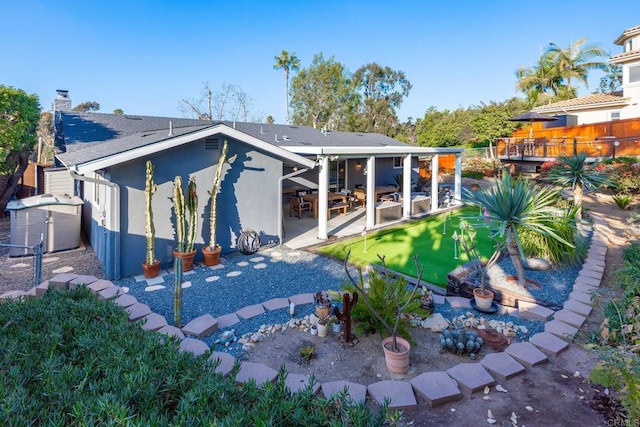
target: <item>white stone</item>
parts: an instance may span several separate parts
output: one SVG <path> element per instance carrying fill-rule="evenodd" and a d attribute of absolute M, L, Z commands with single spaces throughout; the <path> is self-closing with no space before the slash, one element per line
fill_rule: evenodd
<path fill-rule="evenodd" d="M 264 260 L 264 257 L 253 257 L 255 258 L 251 258 L 250 261 L 255 263 L 260 262 Z"/>
<path fill-rule="evenodd" d="M 220 276 L 212 276 L 205 278 L 205 281 L 208 282 L 212 282 L 216 281 L 220 279 Z"/>
<path fill-rule="evenodd" d="M 267 264 L 263 263 L 257 263 L 259 264 L 255 264 L 253 268 L 256 269 L 262 269 L 267 268 Z"/>
<path fill-rule="evenodd" d="M 151 285 L 153 286 L 149 286 L 145 287 L 145 291 L 147 292 L 151 292 L 163 289 L 165 289 L 165 286 L 161 285 Z"/>
<path fill-rule="evenodd" d="M 226 277 L 234 277 L 238 276 L 242 274 L 242 272 L 238 271 L 234 271 L 227 273 Z"/>
<path fill-rule="evenodd" d="M 426 329 L 429 329 L 434 332 L 440 332 L 444 329 L 448 328 L 449 322 L 439 313 L 435 313 L 428 318 L 422 321 L 421 326 Z"/>
<path fill-rule="evenodd" d="M 248 265 L 249 265 L 249 263 L 245 261 L 241 261 L 242 262 L 238 262 L 236 265 L 240 267 L 244 267 Z"/>
<path fill-rule="evenodd" d="M 192 286 L 192 282 L 190 281 L 186 281 L 181 284 L 181 286 L 183 289 L 190 288 Z"/>
<path fill-rule="evenodd" d="M 527 269 L 537 271 L 546 271 L 552 268 L 552 264 L 549 260 L 542 258 L 529 258 L 525 260 L 524 267 Z"/>

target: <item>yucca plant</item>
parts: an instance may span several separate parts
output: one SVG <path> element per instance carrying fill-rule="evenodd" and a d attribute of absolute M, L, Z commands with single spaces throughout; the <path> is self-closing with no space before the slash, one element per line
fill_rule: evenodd
<path fill-rule="evenodd" d="M 625 209 L 631 204 L 633 200 L 633 196 L 629 194 L 615 194 L 617 195 L 612 196 L 613 199 L 616 204 L 619 208 L 624 210 Z"/>
<path fill-rule="evenodd" d="M 586 153 L 580 153 L 574 156 L 558 156 L 558 163 L 549 170 L 545 179 L 550 182 L 563 188 L 570 188 L 573 192 L 573 199 L 574 203 L 578 208 L 575 219 L 582 220 L 582 209 L 583 195 L 584 191 L 589 191 L 594 190 L 607 183 L 609 177 L 595 169 L 599 162 L 586 165 Z"/>
<path fill-rule="evenodd" d="M 505 238 L 507 250 L 517 275 L 518 285 L 525 287 L 527 283 L 524 266 L 524 256 L 518 230 L 526 229 L 537 234 L 549 236 L 573 248 L 572 243 L 559 236 L 545 220 L 549 217 L 557 214 L 553 207 L 557 199 L 556 192 L 548 187 L 536 187 L 529 181 L 522 178 L 515 179 L 508 173 L 504 173 L 501 180 L 498 180 L 495 186 L 474 192 L 465 189 L 465 195 L 472 204 L 485 208 L 488 212 L 488 219 L 497 222 L 499 226 L 499 234 Z"/>

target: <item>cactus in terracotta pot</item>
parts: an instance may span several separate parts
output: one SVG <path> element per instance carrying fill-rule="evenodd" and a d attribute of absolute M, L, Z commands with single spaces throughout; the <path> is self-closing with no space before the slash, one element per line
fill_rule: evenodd
<path fill-rule="evenodd" d="M 143 268 L 145 277 L 150 278 L 156 277 L 159 271 L 160 261 L 155 258 L 155 229 L 153 217 L 152 202 L 153 196 L 157 190 L 157 186 L 153 180 L 154 166 L 151 161 L 146 161 L 145 191 L 145 225 L 146 251 L 145 260 L 143 263 Z"/>
<path fill-rule="evenodd" d="M 225 163 L 232 164 L 235 160 L 236 156 L 228 157 L 228 141 L 225 139 L 215 173 L 211 191 L 207 191 L 211 198 L 210 217 L 209 226 L 210 224 L 210 238 L 209 245 L 202 248 L 205 265 L 216 265 L 219 261 L 219 256 L 221 249 L 217 242 L 217 234 L 216 230 L 217 224 L 217 195 L 219 191 L 222 177 L 223 168 Z"/>
<path fill-rule="evenodd" d="M 193 259 L 195 255 L 195 239 L 197 227 L 197 198 L 195 178 L 190 178 L 187 190 L 187 198 L 185 204 L 185 198 L 182 189 L 182 177 L 176 176 L 174 180 L 173 199 L 175 215 L 176 215 L 176 231 L 177 245 L 173 255 L 183 257 L 183 271 L 190 271 L 193 267 Z M 189 217 L 189 222 L 185 218 L 185 211 L 188 211 Z"/>

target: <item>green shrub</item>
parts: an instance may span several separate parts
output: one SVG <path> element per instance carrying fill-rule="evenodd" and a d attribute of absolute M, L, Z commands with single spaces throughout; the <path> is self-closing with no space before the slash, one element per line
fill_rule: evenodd
<path fill-rule="evenodd" d="M 611 197 L 613 198 L 613 199 L 616 204 L 619 208 L 624 210 L 625 209 L 631 204 L 633 200 L 633 196 L 629 194 L 618 194 Z"/>
<path fill-rule="evenodd" d="M 467 178 L 477 179 L 480 180 L 484 178 L 484 174 L 483 172 L 469 171 L 462 171 L 461 176 Z"/>
<path fill-rule="evenodd" d="M 178 352 L 178 340 L 166 335 L 144 331 L 136 324 L 128 322 L 126 312 L 113 303 L 99 300 L 83 287 L 72 291 L 49 291 L 45 297 L 21 302 L 10 301 L 2 304 L 0 317 L 0 425 L 276 425 L 281 426 L 318 425 L 381 425 L 388 409 L 384 405 L 378 414 L 371 414 L 364 405 L 353 405 L 344 393 L 330 399 L 314 398 L 312 387 L 292 395 L 285 385 L 285 374 L 282 369 L 276 382 L 267 384 L 261 390 L 252 382 L 240 385 L 235 382 L 236 368 L 227 378 L 215 373 L 215 365 L 204 357 L 195 358 L 191 354 Z"/>

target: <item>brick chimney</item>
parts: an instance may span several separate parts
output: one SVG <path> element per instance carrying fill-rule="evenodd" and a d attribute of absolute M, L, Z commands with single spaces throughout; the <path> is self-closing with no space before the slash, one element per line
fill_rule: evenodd
<path fill-rule="evenodd" d="M 68 94 L 69 90 L 57 90 L 57 95 L 53 102 L 53 108 L 54 112 L 59 111 L 70 111 L 71 109 L 72 101 Z"/>

